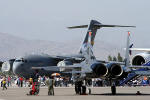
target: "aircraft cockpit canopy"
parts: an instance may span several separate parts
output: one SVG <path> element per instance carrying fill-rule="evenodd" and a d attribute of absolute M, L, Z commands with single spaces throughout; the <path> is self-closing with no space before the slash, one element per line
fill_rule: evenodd
<path fill-rule="evenodd" d="M 27 62 L 27 60 L 23 58 L 19 58 L 21 59 L 16 59 L 15 62 Z"/>

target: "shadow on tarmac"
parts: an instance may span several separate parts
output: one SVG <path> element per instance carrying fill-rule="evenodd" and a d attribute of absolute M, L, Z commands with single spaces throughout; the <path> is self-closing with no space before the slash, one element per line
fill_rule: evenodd
<path fill-rule="evenodd" d="M 110 96 L 150 96 L 150 94 L 140 93 L 142 94 L 130 93 L 116 93 L 116 95 L 112 95 L 111 93 L 106 93 L 102 94 L 90 94 L 93 95 L 97 95 Z"/>

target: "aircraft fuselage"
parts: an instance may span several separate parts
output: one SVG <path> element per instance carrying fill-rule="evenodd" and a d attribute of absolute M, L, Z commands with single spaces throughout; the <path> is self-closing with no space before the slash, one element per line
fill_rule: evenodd
<path fill-rule="evenodd" d="M 17 59 L 14 61 L 12 70 L 14 74 L 16 74 L 18 76 L 22 76 L 26 78 L 33 77 L 34 77 L 35 74 L 37 70 L 31 69 L 34 67 L 44 67 L 57 66 L 57 63 L 61 60 L 59 59 L 58 59 L 51 57 L 47 55 L 27 55 L 29 56 L 25 56 L 21 58 Z M 60 70 L 57 68 L 53 68 L 52 71 L 47 71 L 43 69 L 44 70 L 38 70 L 38 72 L 41 76 L 46 75 L 50 75 L 55 72 L 57 72 Z"/>

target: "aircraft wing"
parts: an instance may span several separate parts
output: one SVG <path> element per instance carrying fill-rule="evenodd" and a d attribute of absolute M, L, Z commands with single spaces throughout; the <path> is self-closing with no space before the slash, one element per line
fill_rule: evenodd
<path fill-rule="evenodd" d="M 135 73 L 137 75 L 142 75 L 140 76 L 145 75 L 150 75 L 150 66 L 132 66 L 128 68 L 133 68 L 135 69 L 131 70 L 131 73 Z"/>
<path fill-rule="evenodd" d="M 39 67 L 32 67 L 33 70 L 43 70 L 56 71 L 60 71 L 60 68 L 70 69 L 81 68 L 81 65 L 79 64 L 74 64 L 74 65 L 60 66 L 53 66 Z"/>
<path fill-rule="evenodd" d="M 132 68 L 136 69 L 143 68 L 150 69 L 150 66 L 130 66 L 127 68 Z"/>
<path fill-rule="evenodd" d="M 130 50 L 135 51 L 148 51 L 146 52 L 150 51 L 150 48 L 130 48 Z"/>
<path fill-rule="evenodd" d="M 55 56 L 49 56 L 55 59 L 62 60 L 69 59 L 67 60 L 72 60 L 76 62 L 82 62 L 80 61 L 84 59 L 84 56 L 83 56 L 79 54 L 75 55 L 69 55 Z"/>
<path fill-rule="evenodd" d="M 150 70 L 146 70 L 144 71 L 135 71 L 135 74 L 143 76 L 144 75 L 148 76 L 149 74 L 150 76 Z"/>
<path fill-rule="evenodd" d="M 33 67 L 30 69 L 37 70 L 41 70 L 54 71 L 60 71 L 60 68 L 57 66 L 47 66 L 45 67 Z"/>
<path fill-rule="evenodd" d="M 70 69 L 77 68 L 81 68 L 82 67 L 81 64 L 75 64 L 73 65 L 62 66 L 58 66 L 61 68 Z"/>
<path fill-rule="evenodd" d="M 137 75 L 150 75 L 150 66 L 132 66 L 128 68 L 133 68 L 136 69 L 131 71 L 131 72 L 136 74 Z"/>
<path fill-rule="evenodd" d="M 56 56 L 57 58 L 66 59 L 81 59 L 85 57 L 81 55 L 65 55 L 63 56 Z"/>
<path fill-rule="evenodd" d="M 82 73 L 90 73 L 92 72 L 80 71 L 69 71 L 67 72 L 62 72 L 65 73 L 69 73 L 73 74 Z"/>

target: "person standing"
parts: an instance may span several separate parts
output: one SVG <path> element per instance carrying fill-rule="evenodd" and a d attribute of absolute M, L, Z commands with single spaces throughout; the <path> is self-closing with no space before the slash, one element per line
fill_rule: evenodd
<path fill-rule="evenodd" d="M 20 81 L 18 76 L 17 78 L 17 84 L 19 88 L 20 86 Z"/>
<path fill-rule="evenodd" d="M 48 87 L 48 95 L 54 95 L 54 81 L 53 77 L 49 77 L 51 78 L 47 78 L 46 83 Z"/>
<path fill-rule="evenodd" d="M 7 79 L 8 81 L 8 88 L 11 84 L 11 77 L 9 75 Z"/>
<path fill-rule="evenodd" d="M 30 76 L 29 80 L 29 84 L 28 86 L 29 88 L 32 84 L 33 80 Z"/>
<path fill-rule="evenodd" d="M 19 78 L 20 84 L 20 86 L 23 87 L 23 77 L 21 77 Z"/>
<path fill-rule="evenodd" d="M 6 89 L 7 91 L 6 82 L 6 78 L 4 76 L 2 82 L 3 86 L 3 90 Z"/>

